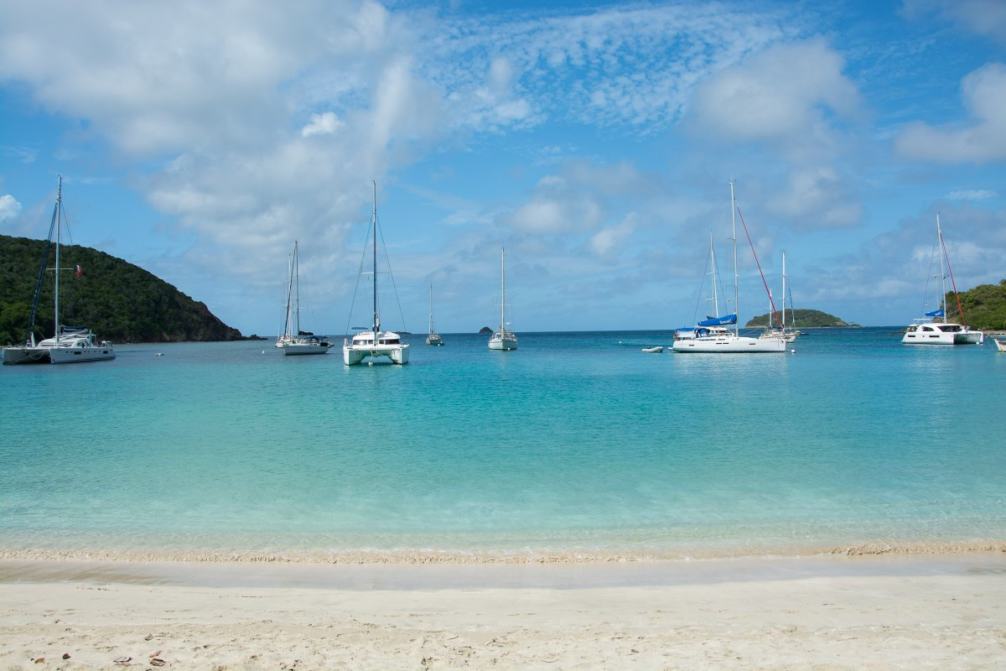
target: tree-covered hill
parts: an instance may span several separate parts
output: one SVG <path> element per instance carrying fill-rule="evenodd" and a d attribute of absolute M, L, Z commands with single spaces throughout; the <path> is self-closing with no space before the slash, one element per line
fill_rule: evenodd
<path fill-rule="evenodd" d="M 989 284 L 977 286 L 960 294 L 960 299 L 964 314 L 962 319 L 958 313 L 957 302 L 952 293 L 947 294 L 948 317 L 950 321 L 963 321 L 973 328 L 989 330 L 1001 330 L 1006 329 L 1006 278 L 997 285 Z"/>
<path fill-rule="evenodd" d="M 851 327 L 857 325 L 848 323 L 837 317 L 819 310 L 807 309 L 796 309 L 791 311 L 787 310 L 787 325 L 796 328 L 831 327 Z M 768 326 L 768 313 L 754 317 L 745 326 L 752 328 Z M 781 313 L 777 312 L 773 316 L 773 323 L 778 325 Z"/>
<path fill-rule="evenodd" d="M 60 299 L 63 324 L 91 328 L 99 338 L 119 342 L 156 342 L 234 340 L 242 338 L 239 331 L 226 325 L 211 313 L 205 304 L 196 301 L 142 268 L 94 249 L 75 245 L 63 245 L 61 249 L 61 269 L 72 269 L 79 265 L 84 274 L 76 278 L 74 271 L 61 272 Z M 36 277 L 46 241 L 0 235 L 0 345 L 11 343 L 18 344 L 26 341 L 30 310 Z M 53 272 L 47 271 L 38 308 L 35 330 L 37 337 L 50 337 L 53 332 Z M 47 268 L 54 267 L 54 245 L 50 248 Z"/>

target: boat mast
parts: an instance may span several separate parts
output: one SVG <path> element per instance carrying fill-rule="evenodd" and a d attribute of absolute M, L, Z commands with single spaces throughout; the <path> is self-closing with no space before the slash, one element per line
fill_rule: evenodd
<path fill-rule="evenodd" d="M 57 233 L 55 263 L 54 307 L 55 341 L 56 345 L 59 346 L 60 327 L 59 322 L 60 308 L 59 310 L 60 266 L 61 260 L 60 256 L 61 236 L 61 200 L 62 178 L 60 174 L 58 177 L 58 186 L 56 206 L 57 214 L 56 227 L 57 225 Z"/>
<path fill-rule="evenodd" d="M 289 337 L 290 333 L 291 302 L 293 286 L 293 276 L 294 270 L 293 257 L 291 256 L 288 263 L 288 291 L 285 312 L 285 320 L 283 330 L 283 337 Z"/>
<path fill-rule="evenodd" d="M 373 203 L 372 224 L 374 241 L 373 256 L 373 338 L 373 343 L 376 347 L 378 341 L 379 321 L 377 298 L 377 247 L 378 243 L 377 220 L 377 205 L 376 180 L 373 180 Z"/>
<path fill-rule="evenodd" d="M 714 316 L 719 317 L 720 313 L 718 305 L 718 273 L 716 261 L 715 251 L 712 234 L 710 232 L 710 251 L 712 274 L 712 298 L 714 306 Z"/>
<path fill-rule="evenodd" d="M 736 218 L 735 189 L 733 178 L 730 180 L 731 202 L 732 241 L 733 249 L 734 291 L 735 326 L 735 335 L 739 337 L 739 319 L 740 315 L 739 306 L 739 281 L 737 249 Z"/>
<path fill-rule="evenodd" d="M 432 336 L 433 330 L 433 310 L 432 287 L 432 281 L 429 286 L 429 325 L 428 334 Z"/>
<path fill-rule="evenodd" d="M 782 301 L 781 324 L 782 331 L 785 331 L 786 321 L 785 317 L 786 305 L 786 255 L 784 250 L 782 253 Z"/>
<path fill-rule="evenodd" d="M 940 251 L 941 279 L 941 299 L 940 303 L 943 313 L 943 323 L 947 323 L 948 319 L 946 299 L 946 272 L 943 253 L 944 245 L 941 228 L 940 215 L 937 211 L 936 218 L 938 243 Z"/>
<path fill-rule="evenodd" d="M 301 331 L 300 320 L 299 286 L 299 262 L 298 241 L 295 240 L 294 255 L 293 259 L 295 283 L 295 307 L 296 311 L 295 316 L 296 333 L 298 337 Z"/>
<path fill-rule="evenodd" d="M 505 332 L 505 301 L 506 303 L 505 294 L 505 247 L 501 246 L 501 305 L 500 328 L 501 334 Z"/>

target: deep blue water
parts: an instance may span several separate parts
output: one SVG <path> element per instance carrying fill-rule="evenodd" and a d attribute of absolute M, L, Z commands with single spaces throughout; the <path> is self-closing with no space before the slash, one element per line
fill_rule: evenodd
<path fill-rule="evenodd" d="M 119 346 L 115 362 L 64 366 L 4 367 L 0 372 L 0 549 L 142 549 L 264 551 L 322 551 L 358 549 L 704 551 L 768 551 L 867 542 L 944 542 L 1006 538 L 1006 357 L 988 346 L 924 349 L 901 346 L 899 329 L 811 330 L 786 355 L 652 355 L 639 352 L 645 344 L 671 344 L 670 332 L 521 334 L 518 352 L 489 352 L 484 336 L 448 334 L 444 348 L 430 348 L 414 337 L 409 366 L 343 367 L 338 347 L 325 357 L 285 357 L 268 342 Z"/>

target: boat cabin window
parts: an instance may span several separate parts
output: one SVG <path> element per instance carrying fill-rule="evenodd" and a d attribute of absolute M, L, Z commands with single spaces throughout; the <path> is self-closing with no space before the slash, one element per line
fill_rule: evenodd
<path fill-rule="evenodd" d="M 962 329 L 959 325 L 953 324 L 949 324 L 951 325 L 946 325 L 939 327 L 941 331 L 946 332 L 958 332 Z"/>
<path fill-rule="evenodd" d="M 916 331 L 917 327 L 913 325 L 914 326 L 909 326 L 907 330 L 908 333 L 913 333 Z"/>
<path fill-rule="evenodd" d="M 935 330 L 931 327 L 927 326 L 923 326 L 922 325 L 921 330 L 925 332 L 931 332 Z"/>

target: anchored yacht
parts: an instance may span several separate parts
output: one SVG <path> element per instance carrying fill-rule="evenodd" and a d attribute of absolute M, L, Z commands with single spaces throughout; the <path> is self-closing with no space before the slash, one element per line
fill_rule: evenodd
<path fill-rule="evenodd" d="M 507 323 L 505 318 L 506 296 L 505 267 L 505 248 L 501 248 L 501 291 L 500 314 L 500 325 L 496 332 L 493 333 L 489 341 L 488 346 L 490 350 L 503 351 L 517 350 L 518 344 L 517 334 L 507 329 Z"/>
<path fill-rule="evenodd" d="M 3 364 L 10 365 L 37 363 L 50 363 L 55 364 L 89 362 L 111 360 L 115 358 L 115 350 L 109 341 L 97 341 L 94 334 L 87 328 L 62 325 L 60 317 L 60 282 L 61 262 L 61 236 L 63 212 L 62 197 L 62 180 L 60 175 L 58 179 L 57 196 L 47 241 L 40 264 L 30 312 L 27 342 L 23 345 L 3 348 Z M 39 342 L 35 340 L 35 322 L 45 276 L 45 267 L 55 230 L 54 302 L 54 335 Z M 79 277 L 81 271 L 78 265 L 74 270 Z"/>
<path fill-rule="evenodd" d="M 970 329 L 967 325 L 947 321 L 947 293 L 946 280 L 949 276 L 957 305 L 958 314 L 963 319 L 963 310 L 957 290 L 946 244 L 942 233 L 940 217 L 938 213 L 936 217 L 937 231 L 937 253 L 940 257 L 941 298 L 939 308 L 924 313 L 924 317 L 914 320 L 913 324 L 907 327 L 902 339 L 902 344 L 919 345 L 949 345 L 984 344 L 984 332 Z"/>
<path fill-rule="evenodd" d="M 372 364 L 379 358 L 387 358 L 392 364 L 403 365 L 408 363 L 410 344 L 402 343 L 400 334 L 394 332 L 381 330 L 381 322 L 378 309 L 377 258 L 377 251 L 379 236 L 378 227 L 376 181 L 374 181 L 374 202 L 370 232 L 373 238 L 372 274 L 373 319 L 371 328 L 344 340 L 343 348 L 344 364 L 348 366 L 357 365 L 369 359 L 368 363 Z"/>

